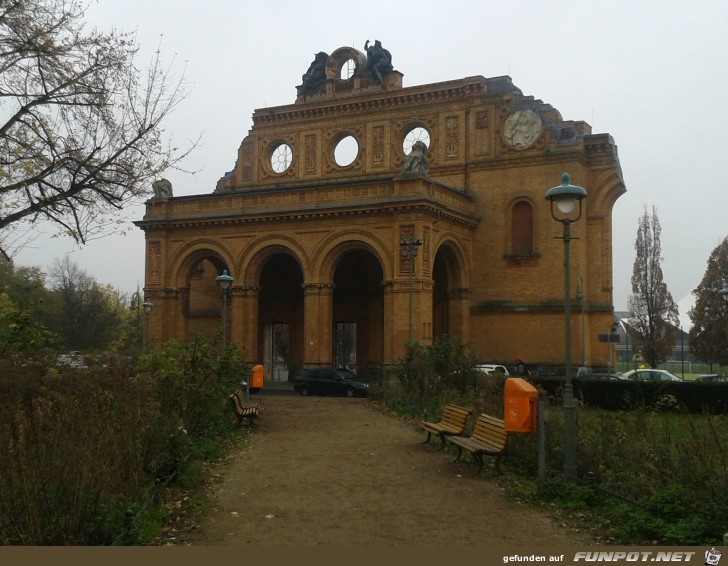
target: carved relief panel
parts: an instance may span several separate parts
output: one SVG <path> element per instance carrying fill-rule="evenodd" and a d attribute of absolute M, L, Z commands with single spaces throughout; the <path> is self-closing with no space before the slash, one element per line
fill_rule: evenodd
<path fill-rule="evenodd" d="M 149 263 L 149 284 L 154 285 L 160 284 L 161 280 L 161 242 L 157 241 L 150 241 L 148 244 L 147 258 Z"/>
<path fill-rule="evenodd" d="M 491 110 L 487 108 L 476 111 L 472 115 L 472 125 L 471 125 L 473 145 L 472 150 L 474 155 L 485 155 L 491 152 L 491 146 L 490 139 L 491 131 Z"/>
<path fill-rule="evenodd" d="M 452 161 L 464 161 L 463 149 L 465 146 L 465 124 L 464 113 L 460 112 L 454 114 L 450 113 L 441 115 L 440 124 L 443 135 L 440 139 L 438 144 L 445 162 Z"/>
<path fill-rule="evenodd" d="M 303 164 L 302 176 L 315 175 L 320 173 L 320 169 L 319 165 L 320 161 L 320 143 L 317 135 L 312 133 L 306 133 L 303 138 L 304 155 L 302 160 Z"/>

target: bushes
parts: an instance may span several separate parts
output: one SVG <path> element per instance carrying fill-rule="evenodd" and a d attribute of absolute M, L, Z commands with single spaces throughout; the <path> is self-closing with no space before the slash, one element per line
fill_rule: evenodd
<path fill-rule="evenodd" d="M 138 509 L 153 497 L 156 482 L 167 480 L 189 456 L 195 457 L 198 446 L 206 446 L 233 426 L 225 403 L 242 367 L 238 353 L 228 348 L 221 357 L 216 343 L 197 340 L 190 344 L 173 344 L 146 353 L 136 369 L 122 362 L 84 369 L 49 370 L 46 364 L 30 362 L 16 366 L 0 361 L 0 492 L 0 545 L 110 545 L 124 529 L 125 510 Z"/>
<path fill-rule="evenodd" d="M 478 373 L 475 367 L 475 358 L 469 350 L 469 345 L 457 339 L 443 337 L 434 340 L 430 347 L 418 342 L 411 341 L 407 344 L 405 356 L 395 362 L 393 370 L 399 380 L 403 394 L 398 401 L 407 403 L 409 412 L 420 415 L 438 413 L 445 397 L 451 398 L 463 395 L 471 395 L 475 387 Z M 395 399 L 389 398 L 395 404 Z"/>

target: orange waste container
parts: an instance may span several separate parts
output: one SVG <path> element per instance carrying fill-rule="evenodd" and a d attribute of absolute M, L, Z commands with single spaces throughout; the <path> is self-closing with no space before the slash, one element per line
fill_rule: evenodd
<path fill-rule="evenodd" d="M 522 378 L 507 378 L 505 383 L 504 408 L 504 420 L 506 432 L 537 432 L 537 402 L 538 392 L 535 387 Z"/>
<path fill-rule="evenodd" d="M 252 368 L 249 388 L 251 393 L 255 393 L 259 391 L 263 386 L 264 380 L 264 366 L 261 364 L 257 364 Z"/>

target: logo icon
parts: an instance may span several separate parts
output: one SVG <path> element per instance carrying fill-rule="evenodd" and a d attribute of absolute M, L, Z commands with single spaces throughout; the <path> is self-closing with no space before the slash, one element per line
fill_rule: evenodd
<path fill-rule="evenodd" d="M 705 565 L 710 566 L 717 566 L 720 560 L 722 554 L 721 551 L 712 548 L 705 552 Z"/>

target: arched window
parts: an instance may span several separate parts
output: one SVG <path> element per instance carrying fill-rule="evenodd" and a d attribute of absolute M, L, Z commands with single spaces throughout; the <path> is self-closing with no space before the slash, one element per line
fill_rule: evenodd
<path fill-rule="evenodd" d="M 511 252 L 516 255 L 531 255 L 535 253 L 534 237 L 533 206 L 527 201 L 518 201 L 513 205 L 511 213 Z"/>

